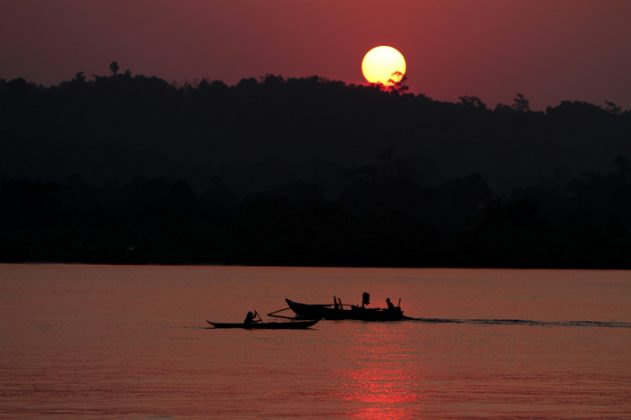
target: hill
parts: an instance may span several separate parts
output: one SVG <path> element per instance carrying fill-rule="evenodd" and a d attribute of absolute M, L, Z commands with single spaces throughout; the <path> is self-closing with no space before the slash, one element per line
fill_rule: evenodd
<path fill-rule="evenodd" d="M 289 79 L 271 75 L 260 79 L 245 79 L 232 87 L 218 81 L 179 85 L 127 72 L 87 79 L 81 72 L 72 80 L 48 88 L 19 79 L 0 82 L 0 197 L 2 201 L 0 257 L 6 261 L 194 262 L 268 264 L 365 265 L 569 266 L 628 267 L 631 231 L 631 113 L 608 103 L 604 108 L 584 102 L 565 102 L 542 111 L 531 111 L 526 98 L 518 94 L 514 104 L 489 109 L 478 97 L 462 97 L 458 103 L 439 102 L 420 94 L 406 93 L 402 86 L 386 91 L 377 87 L 349 85 L 316 77 Z"/>

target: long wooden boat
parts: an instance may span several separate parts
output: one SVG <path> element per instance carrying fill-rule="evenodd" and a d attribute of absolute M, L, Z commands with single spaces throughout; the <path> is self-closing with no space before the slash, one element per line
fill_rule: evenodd
<path fill-rule="evenodd" d="M 408 318 L 403 315 L 403 311 L 398 307 L 392 309 L 378 308 L 367 308 L 353 305 L 349 306 L 345 305 L 321 304 L 306 304 L 293 301 L 289 299 L 285 299 L 290 309 L 295 313 L 297 318 L 302 319 L 348 320 L 379 321 L 394 321 Z"/>
<path fill-rule="evenodd" d="M 283 322 L 259 322 L 247 324 L 243 323 L 223 323 L 206 321 L 215 328 L 230 328 L 253 329 L 306 329 L 316 324 L 320 320 L 314 319 L 316 320 Z"/>

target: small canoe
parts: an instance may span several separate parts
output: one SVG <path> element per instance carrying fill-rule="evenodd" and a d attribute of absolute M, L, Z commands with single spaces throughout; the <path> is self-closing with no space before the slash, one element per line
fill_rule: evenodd
<path fill-rule="evenodd" d="M 392 309 L 372 308 L 366 308 L 358 306 L 352 306 L 346 310 L 346 308 L 329 304 L 305 304 L 286 299 L 289 308 L 296 314 L 297 318 L 304 319 L 346 320 L 379 321 L 394 321 L 406 319 L 401 309 L 397 307 Z"/>
<path fill-rule="evenodd" d="M 261 322 L 248 324 L 240 323 L 222 323 L 206 321 L 215 328 L 230 328 L 253 329 L 306 329 L 316 324 L 319 320 L 310 320 L 306 321 L 278 322 Z"/>

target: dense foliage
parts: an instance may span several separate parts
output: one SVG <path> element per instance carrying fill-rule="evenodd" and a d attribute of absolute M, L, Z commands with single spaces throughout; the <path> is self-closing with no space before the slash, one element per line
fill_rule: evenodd
<path fill-rule="evenodd" d="M 544 112 L 530 111 L 526 97 L 518 94 L 513 105 L 499 105 L 492 111 L 479 98 L 463 97 L 459 103 L 438 102 L 424 96 L 311 78 L 286 80 L 277 76 L 243 80 L 234 87 L 216 81 L 179 86 L 157 79 L 113 71 L 112 76 L 88 79 L 82 74 L 57 86 L 41 87 L 22 80 L 0 81 L 0 257 L 2 261 L 50 261 L 413 266 L 631 267 L 631 113 L 608 103 L 604 108 L 581 102 L 565 102 Z"/>

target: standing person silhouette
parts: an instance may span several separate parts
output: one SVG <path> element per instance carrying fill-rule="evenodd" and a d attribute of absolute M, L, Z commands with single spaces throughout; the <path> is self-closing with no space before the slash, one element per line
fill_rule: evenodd
<path fill-rule="evenodd" d="M 362 295 L 362 308 L 366 307 L 365 306 L 370 304 L 370 294 L 367 292 L 363 292 Z"/>

